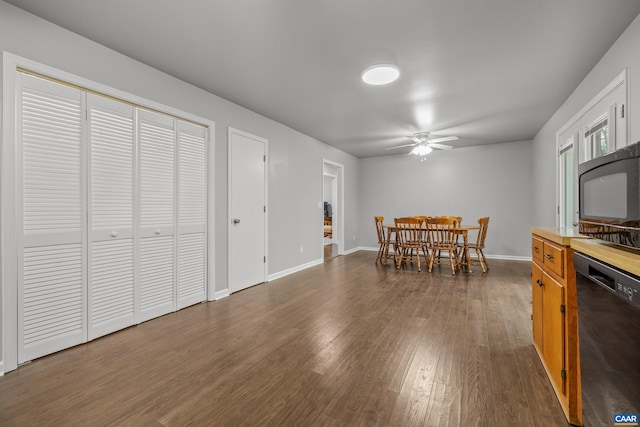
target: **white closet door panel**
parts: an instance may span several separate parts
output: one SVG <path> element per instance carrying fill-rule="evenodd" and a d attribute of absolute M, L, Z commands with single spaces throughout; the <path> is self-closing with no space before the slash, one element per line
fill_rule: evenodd
<path fill-rule="evenodd" d="M 140 151 L 140 178 L 141 226 L 143 230 L 151 229 L 155 230 L 160 227 L 173 227 L 175 212 L 174 194 L 175 190 L 175 136 L 173 119 L 141 110 L 139 125 Z"/>
<path fill-rule="evenodd" d="M 206 300 L 206 217 L 207 213 L 206 182 L 207 176 L 206 163 L 206 128 L 183 122 L 178 122 L 178 223 L 178 270 L 177 279 L 178 309 Z"/>
<path fill-rule="evenodd" d="M 88 334 L 90 340 L 134 324 L 134 245 L 133 234 L 134 212 L 134 151 L 135 133 L 134 110 L 132 106 L 105 97 L 89 94 L 87 100 L 90 155 L 89 188 L 89 222 L 91 243 L 89 247 L 89 304 L 88 309 L 89 327 Z"/>
<path fill-rule="evenodd" d="M 174 311 L 174 245 L 173 236 L 141 238 L 140 281 L 141 316 L 143 321 Z"/>
<path fill-rule="evenodd" d="M 84 298 L 84 285 L 83 248 L 80 243 L 70 245 L 48 246 L 24 249 L 24 264 L 20 310 L 22 328 L 19 331 L 19 361 L 24 362 L 83 342 L 84 320 L 83 316 Z"/>
<path fill-rule="evenodd" d="M 183 234 L 179 236 L 178 253 L 178 309 L 206 300 L 206 237 L 205 233 L 197 233 L 195 234 Z"/>
<path fill-rule="evenodd" d="M 179 171 L 179 223 L 181 227 L 187 225 L 194 225 L 203 227 L 206 222 L 206 147 L 206 128 L 180 122 L 178 129 Z"/>
<path fill-rule="evenodd" d="M 133 285 L 134 271 L 134 250 L 133 239 L 120 239 L 95 242 L 92 243 L 91 274 L 91 298 L 90 303 L 91 311 L 89 330 L 91 339 L 110 333 L 134 324 L 134 289 Z"/>
<path fill-rule="evenodd" d="M 82 141 L 83 132 L 81 92 L 75 89 L 26 75 L 22 75 L 22 88 L 19 135 L 21 153 L 20 166 L 22 170 L 23 220 L 23 230 L 25 235 L 35 235 L 51 233 L 81 232 L 83 222 Z"/>
<path fill-rule="evenodd" d="M 25 74 L 19 73 L 18 82 L 20 94 L 17 108 L 18 134 L 18 214 L 21 232 L 18 246 L 18 362 L 21 363 L 86 341 L 86 248 L 82 242 L 86 227 L 84 220 L 85 200 L 83 149 L 83 95 L 79 90 Z"/>
<path fill-rule="evenodd" d="M 147 111 L 140 111 L 139 115 L 140 191 L 140 312 L 141 321 L 162 315 L 175 310 L 175 242 L 174 238 L 175 208 L 175 158 L 175 134 L 174 119 Z"/>
<path fill-rule="evenodd" d="M 89 129 L 91 156 L 90 190 L 91 204 L 91 230 L 105 229 L 114 231 L 123 230 L 131 230 L 133 226 L 134 125 L 133 107 L 113 100 L 89 94 Z"/>

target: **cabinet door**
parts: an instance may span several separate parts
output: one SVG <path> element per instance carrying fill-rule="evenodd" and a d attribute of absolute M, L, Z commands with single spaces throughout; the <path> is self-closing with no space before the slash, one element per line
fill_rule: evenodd
<path fill-rule="evenodd" d="M 542 354 L 543 348 L 543 342 L 542 338 L 543 334 L 543 285 L 542 287 L 543 273 L 536 263 L 532 263 L 532 317 L 533 341 L 540 354 Z"/>
<path fill-rule="evenodd" d="M 564 307 L 564 287 L 559 283 L 543 272 L 543 300 L 542 304 L 543 308 L 543 337 L 543 355 L 550 377 L 556 388 L 564 394 L 566 393 L 564 380 L 562 378 L 562 372 L 565 368 L 564 364 L 565 356 L 565 341 L 564 314 L 562 310 Z"/>

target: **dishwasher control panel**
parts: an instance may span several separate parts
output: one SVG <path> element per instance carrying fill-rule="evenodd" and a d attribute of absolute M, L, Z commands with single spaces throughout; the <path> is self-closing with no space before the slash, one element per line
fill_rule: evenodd
<path fill-rule="evenodd" d="M 574 266 L 576 271 L 614 294 L 620 298 L 626 301 L 640 311 L 640 277 L 634 275 L 625 271 L 602 262 L 584 254 L 576 252 L 574 255 Z"/>

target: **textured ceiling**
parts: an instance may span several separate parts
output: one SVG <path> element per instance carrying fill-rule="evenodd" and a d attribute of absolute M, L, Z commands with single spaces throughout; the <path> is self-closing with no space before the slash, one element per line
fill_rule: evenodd
<path fill-rule="evenodd" d="M 383 0 L 265 0 L 259 1 L 237 0 L 98 0 L 8 0 L 9 3 L 199 87 L 359 157 L 404 153 L 410 149 L 386 151 L 387 147 L 411 142 L 405 137 L 420 130 L 461 137 L 450 145 L 464 146 L 532 139 L 640 11 L 640 1 L 634 0 Z M 367 86 L 360 81 L 361 70 L 375 63 L 394 63 L 402 70 L 399 80 L 387 86 Z"/>

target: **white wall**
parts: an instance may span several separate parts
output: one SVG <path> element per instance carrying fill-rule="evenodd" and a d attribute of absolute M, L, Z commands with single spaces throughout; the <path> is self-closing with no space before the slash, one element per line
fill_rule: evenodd
<path fill-rule="evenodd" d="M 269 218 L 268 233 L 270 237 L 268 251 L 269 275 L 322 259 L 322 236 L 318 231 L 324 212 L 317 204 L 322 201 L 323 158 L 345 165 L 345 226 L 347 235 L 356 235 L 358 230 L 358 159 L 280 124 L 197 88 L 16 8 L 0 0 L 0 49 L 61 70 L 215 122 L 215 227 L 215 287 L 218 292 L 227 288 L 227 130 L 229 126 L 269 139 Z M 349 240 L 345 243 L 345 251 L 357 247 L 359 241 Z M 304 253 L 298 252 L 301 245 L 305 247 Z"/>
<path fill-rule="evenodd" d="M 628 139 L 630 143 L 640 141 L 640 18 L 639 15 L 620 37 L 534 138 L 532 151 L 534 176 L 533 201 L 533 225 L 550 226 L 556 225 L 556 132 L 576 114 L 618 75 L 624 68 L 628 69 L 628 100 L 627 109 Z"/>
<path fill-rule="evenodd" d="M 485 254 L 504 257 L 530 257 L 531 181 L 530 141 L 523 141 L 442 151 L 436 150 L 422 162 L 415 156 L 404 155 L 370 158 L 361 160 L 361 193 L 360 202 L 361 244 L 365 247 L 377 247 L 377 239 L 373 216 L 383 215 L 386 223 L 392 223 L 394 217 L 417 215 L 451 215 L 462 216 L 464 224 L 476 223 L 479 217 L 490 216 L 490 221 Z"/>

